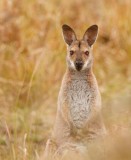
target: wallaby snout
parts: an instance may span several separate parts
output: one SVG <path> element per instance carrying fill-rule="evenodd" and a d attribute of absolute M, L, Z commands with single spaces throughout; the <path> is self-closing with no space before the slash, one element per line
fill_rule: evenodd
<path fill-rule="evenodd" d="M 76 60 L 75 62 L 75 66 L 78 71 L 80 71 L 82 69 L 83 65 L 83 61 L 81 60 Z"/>

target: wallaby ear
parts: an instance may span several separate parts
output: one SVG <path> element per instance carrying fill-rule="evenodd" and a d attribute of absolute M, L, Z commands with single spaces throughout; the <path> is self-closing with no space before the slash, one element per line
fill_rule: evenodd
<path fill-rule="evenodd" d="M 83 40 L 87 41 L 90 47 L 91 46 L 92 46 L 96 40 L 98 32 L 98 26 L 97 25 L 93 25 L 89 27 L 86 31 L 83 37 Z"/>
<path fill-rule="evenodd" d="M 71 45 L 72 42 L 77 39 L 76 36 L 76 35 L 72 28 L 65 24 L 62 26 L 63 35 L 65 42 L 69 45 Z"/>

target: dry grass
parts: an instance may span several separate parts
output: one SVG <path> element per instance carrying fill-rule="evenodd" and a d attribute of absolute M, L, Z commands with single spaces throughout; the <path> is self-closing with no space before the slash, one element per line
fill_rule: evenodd
<path fill-rule="evenodd" d="M 97 0 L 78 0 L 74 1 L 60 0 L 49 1 L 37 0 L 1 0 L 0 3 L 0 159 L 9 160 L 35 160 L 39 159 L 39 155 L 43 152 L 45 143 L 51 132 L 55 117 L 57 96 L 63 74 L 66 68 L 65 59 L 66 48 L 61 35 L 61 26 L 64 22 L 70 25 L 75 29 L 79 36 L 83 34 L 86 28 L 93 24 L 99 24 L 99 37 L 97 42 L 94 47 L 94 54 L 95 60 L 94 71 L 98 80 L 103 99 L 103 114 L 106 126 L 109 131 L 110 135 L 106 140 L 92 143 L 89 148 L 89 159 L 94 160 L 109 160 L 126 160 L 131 159 L 131 145 L 129 141 L 131 138 L 131 120 L 130 116 L 131 112 L 131 41 L 131 23 L 130 14 L 131 4 L 130 0 L 102 0 L 98 2 Z"/>

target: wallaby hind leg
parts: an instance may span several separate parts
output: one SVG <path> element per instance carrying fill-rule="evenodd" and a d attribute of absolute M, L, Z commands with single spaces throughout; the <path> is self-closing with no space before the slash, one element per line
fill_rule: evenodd
<path fill-rule="evenodd" d="M 94 116 L 90 119 L 88 126 L 88 138 L 89 140 L 94 139 L 96 139 L 98 137 L 102 137 L 106 135 L 107 133 L 106 129 L 103 122 L 101 114 L 98 114 Z"/>
<path fill-rule="evenodd" d="M 44 160 L 51 160 L 54 156 L 57 149 L 57 145 L 56 144 L 52 139 L 48 139 L 46 145 L 44 155 Z"/>

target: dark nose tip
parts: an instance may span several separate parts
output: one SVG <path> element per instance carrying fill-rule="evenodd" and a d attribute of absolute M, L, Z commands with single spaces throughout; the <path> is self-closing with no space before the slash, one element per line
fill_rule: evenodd
<path fill-rule="evenodd" d="M 82 61 L 78 61 L 78 59 L 75 63 L 76 69 L 79 71 L 82 69 L 83 63 Z"/>
<path fill-rule="evenodd" d="M 77 66 L 82 66 L 83 64 L 83 62 L 81 61 L 76 61 L 75 64 Z"/>

